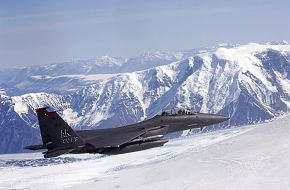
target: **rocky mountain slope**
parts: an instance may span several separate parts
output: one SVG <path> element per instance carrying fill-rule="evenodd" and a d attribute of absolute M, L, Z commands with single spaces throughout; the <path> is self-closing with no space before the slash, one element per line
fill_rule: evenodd
<path fill-rule="evenodd" d="M 260 44 L 252 43 L 244 45 L 239 45 L 232 47 L 219 47 L 213 50 L 206 50 L 182 57 L 159 55 L 159 59 L 168 60 L 169 64 L 162 62 L 161 66 L 148 65 L 148 69 L 138 71 L 115 74 L 115 70 L 105 74 L 70 73 L 64 76 L 62 72 L 59 76 L 38 73 L 34 78 L 34 82 L 24 88 L 33 87 L 26 94 L 11 97 L 7 91 L 19 87 L 7 83 L 0 97 L 1 120 L 0 131 L 0 153 L 22 151 L 22 147 L 33 142 L 40 142 L 37 122 L 34 112 L 35 107 L 50 106 L 59 111 L 68 123 L 78 129 L 116 127 L 136 122 L 153 116 L 163 109 L 175 107 L 185 107 L 196 111 L 225 114 L 232 118 L 221 126 L 214 126 L 214 128 L 226 127 L 230 125 L 240 125 L 256 123 L 270 119 L 288 111 L 290 103 L 290 44 Z M 145 62 L 141 62 L 139 67 L 143 69 Z M 138 61 L 134 70 L 138 70 Z"/>

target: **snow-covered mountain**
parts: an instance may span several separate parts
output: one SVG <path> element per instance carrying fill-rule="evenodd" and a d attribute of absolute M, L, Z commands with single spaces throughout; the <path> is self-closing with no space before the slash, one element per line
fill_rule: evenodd
<path fill-rule="evenodd" d="M 38 127 L 34 109 L 43 106 L 50 106 L 59 111 L 67 122 L 77 129 L 116 127 L 136 122 L 153 116 L 163 109 L 175 107 L 187 107 L 193 110 L 198 111 L 223 114 L 232 117 L 228 122 L 216 127 L 225 127 L 229 125 L 241 125 L 265 121 L 288 111 L 290 104 L 290 44 L 262 44 L 250 43 L 250 44 L 227 47 L 219 46 L 214 50 L 198 52 L 188 57 L 174 53 L 170 55 L 158 54 L 158 59 L 163 56 L 163 60 L 171 63 L 162 62 L 160 66 L 148 63 L 148 68 L 144 70 L 116 74 L 115 71 L 105 75 L 95 74 L 88 75 L 77 73 L 62 73 L 57 76 L 49 76 L 45 74 L 38 73 L 32 77 L 36 81 L 25 88 L 32 86 L 35 93 L 29 93 L 11 97 L 4 93 L 10 86 L 3 87 L 0 106 L 1 111 L 0 140 L 1 153 L 22 151 L 22 147 L 33 142 L 40 142 Z M 140 62 L 140 68 L 143 68 L 145 62 Z M 52 93 L 52 89 L 60 90 Z M 139 70 L 137 65 L 134 70 Z M 63 87 L 65 92 L 61 93 Z"/>
<path fill-rule="evenodd" d="M 95 75 L 103 74 L 103 75 L 129 72 L 138 71 L 168 64 L 175 61 L 182 60 L 183 58 L 183 53 L 179 52 L 171 53 L 156 51 L 158 52 L 148 53 L 135 57 L 127 59 L 123 58 L 118 58 L 107 56 L 103 56 L 97 59 L 79 60 L 61 63 L 57 63 L 41 66 L 34 66 L 30 67 L 0 70 L 0 87 L 7 89 L 8 93 L 11 95 L 20 95 L 26 93 L 42 91 L 56 93 L 65 93 L 77 90 L 89 84 L 92 78 L 95 79 Z M 80 80 L 84 78 L 90 80 Z M 88 75 L 93 76 L 88 78 Z"/>

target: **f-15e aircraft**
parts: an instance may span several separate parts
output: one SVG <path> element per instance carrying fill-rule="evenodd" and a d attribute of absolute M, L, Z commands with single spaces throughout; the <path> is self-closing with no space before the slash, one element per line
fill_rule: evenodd
<path fill-rule="evenodd" d="M 110 155 L 126 153 L 143 150 L 151 148 L 163 146 L 168 141 L 164 137 L 166 134 L 196 128 L 201 128 L 205 126 L 222 122 L 227 120 L 230 118 L 224 116 L 212 114 L 199 113 L 181 109 L 178 110 L 172 109 L 168 111 L 164 111 L 152 118 L 133 124 L 121 127 L 115 128 L 75 131 L 60 117 L 56 111 L 49 112 L 47 108 L 42 108 L 36 109 L 36 111 L 39 123 L 43 144 L 39 145 L 33 145 L 25 147 L 26 149 L 33 150 L 47 149 L 47 151 L 43 153 L 45 158 L 56 157 L 63 154 L 97 153 Z"/>

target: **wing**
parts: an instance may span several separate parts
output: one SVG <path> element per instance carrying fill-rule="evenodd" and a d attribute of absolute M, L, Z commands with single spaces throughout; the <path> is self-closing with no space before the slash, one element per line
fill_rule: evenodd
<path fill-rule="evenodd" d="M 46 149 L 46 146 L 44 145 L 32 145 L 24 147 L 25 149 L 32 150 L 37 150 Z"/>
<path fill-rule="evenodd" d="M 86 142 L 92 145 L 96 148 L 109 147 L 118 147 L 144 134 L 146 132 L 144 131 L 129 131 L 131 132 L 117 133 L 119 134 L 111 133 L 105 134 L 97 138 L 91 139 Z"/>

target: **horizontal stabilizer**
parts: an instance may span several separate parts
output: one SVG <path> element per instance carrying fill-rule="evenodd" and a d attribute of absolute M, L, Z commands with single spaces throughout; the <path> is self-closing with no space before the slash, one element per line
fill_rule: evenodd
<path fill-rule="evenodd" d="M 66 154 L 72 151 L 73 150 L 75 149 L 64 149 L 62 150 L 53 150 L 45 152 L 43 152 L 44 156 L 44 158 L 50 158 L 59 156 L 63 154 Z"/>
<path fill-rule="evenodd" d="M 24 147 L 25 149 L 32 150 L 37 150 L 46 149 L 46 146 L 44 145 L 32 145 Z"/>

